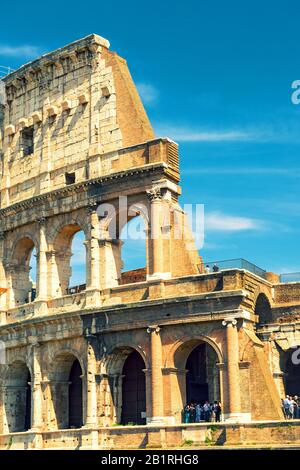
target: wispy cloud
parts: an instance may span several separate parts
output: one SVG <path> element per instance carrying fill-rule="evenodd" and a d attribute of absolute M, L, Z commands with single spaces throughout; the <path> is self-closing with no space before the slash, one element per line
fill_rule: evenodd
<path fill-rule="evenodd" d="M 228 168 L 220 167 L 195 167 L 190 168 L 182 169 L 182 174 L 189 175 L 211 174 L 216 175 L 218 174 L 223 175 L 261 175 L 272 175 L 276 176 L 299 177 L 300 175 L 300 168 L 291 168 L 257 167 L 226 167 Z"/>
<path fill-rule="evenodd" d="M 155 104 L 158 100 L 159 96 L 159 91 L 152 84 L 146 83 L 137 83 L 137 88 L 140 95 L 145 105 L 151 105 Z"/>
<path fill-rule="evenodd" d="M 218 212 L 205 213 L 205 229 L 213 231 L 233 231 L 254 230 L 258 230 L 263 228 L 263 223 L 260 221 L 255 219 L 244 217 L 240 217 L 228 215 Z"/>
<path fill-rule="evenodd" d="M 6 57 L 10 57 L 27 59 L 31 59 L 41 55 L 42 51 L 40 47 L 32 45 L 11 46 L 11 45 L 0 44 L 0 56 Z"/>
<path fill-rule="evenodd" d="M 185 127 L 169 125 L 159 125 L 154 126 L 156 130 L 157 135 L 163 136 L 167 136 L 179 142 L 212 142 L 235 141 L 243 141 L 258 140 L 258 134 L 250 131 L 237 129 L 226 129 L 222 130 L 208 129 L 196 129 Z"/>

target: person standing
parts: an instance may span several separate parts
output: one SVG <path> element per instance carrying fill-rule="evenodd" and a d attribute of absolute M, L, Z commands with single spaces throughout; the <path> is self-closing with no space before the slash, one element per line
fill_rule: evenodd
<path fill-rule="evenodd" d="M 210 414 L 211 410 L 210 405 L 208 401 L 207 400 L 204 404 L 203 408 L 204 412 L 204 420 L 207 422 L 211 421 L 210 420 Z"/>
<path fill-rule="evenodd" d="M 195 422 L 196 412 L 195 406 L 193 402 L 192 402 L 190 406 L 190 421 L 188 422 L 193 423 Z"/>
<path fill-rule="evenodd" d="M 283 400 L 283 404 L 284 414 L 286 419 L 289 419 L 290 415 L 290 407 L 291 403 L 289 395 L 286 395 L 285 399 Z"/>
<path fill-rule="evenodd" d="M 293 398 L 293 419 L 297 419 L 298 417 L 298 396 L 295 395 Z"/>
<path fill-rule="evenodd" d="M 213 406 L 213 410 L 215 422 L 220 422 L 221 414 L 221 407 L 220 402 L 215 401 Z"/>
<path fill-rule="evenodd" d="M 291 395 L 289 398 L 290 402 L 289 413 L 289 419 L 293 419 L 294 413 L 294 401 Z"/>
<path fill-rule="evenodd" d="M 189 405 L 186 405 L 184 409 L 184 423 L 186 424 L 190 422 L 190 409 Z"/>
<path fill-rule="evenodd" d="M 300 419 L 300 398 L 298 398 L 297 401 L 297 419 Z"/>
<path fill-rule="evenodd" d="M 195 422 L 198 423 L 201 421 L 201 407 L 199 403 L 197 403 L 196 408 Z"/>

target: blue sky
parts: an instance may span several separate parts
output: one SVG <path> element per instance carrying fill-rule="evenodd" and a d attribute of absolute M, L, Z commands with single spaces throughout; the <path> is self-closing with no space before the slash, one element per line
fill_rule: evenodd
<path fill-rule="evenodd" d="M 40 54 L 54 49 L 93 32 L 110 39 L 111 48 L 127 59 L 132 75 L 139 88 L 147 111 L 157 135 L 166 135 L 180 143 L 183 196 L 180 203 L 205 203 L 205 245 L 201 252 L 206 261 L 243 257 L 266 269 L 281 272 L 300 271 L 300 161 L 300 107 L 291 103 L 291 83 L 300 78 L 299 41 L 299 24 L 300 4 L 296 1 L 194 1 L 128 1 L 73 3 L 53 0 L 51 4 L 33 1 L 29 3 L 15 1 L 13 9 L 7 1 L 1 7 L 0 52 L 0 64 L 15 68 Z M 135 267 L 137 256 L 128 259 L 127 268 Z"/>

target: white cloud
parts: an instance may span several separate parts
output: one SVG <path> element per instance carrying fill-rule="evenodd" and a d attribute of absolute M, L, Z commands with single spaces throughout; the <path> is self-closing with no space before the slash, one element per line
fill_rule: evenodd
<path fill-rule="evenodd" d="M 294 177 L 300 177 L 300 168 L 285 168 L 263 167 L 226 167 L 228 168 L 220 167 L 199 167 L 197 168 L 187 168 L 182 170 L 182 174 L 189 175 L 201 174 L 226 175 L 274 175 Z"/>
<path fill-rule="evenodd" d="M 0 44 L 0 56 L 11 57 L 22 58 L 31 59 L 41 55 L 41 49 L 37 46 L 32 45 L 12 46 L 8 45 Z"/>
<path fill-rule="evenodd" d="M 155 126 L 157 136 L 167 136 L 179 142 L 211 142 L 234 141 L 243 141 L 256 140 L 258 137 L 258 135 L 252 132 L 246 130 L 236 129 L 229 130 L 201 129 L 202 128 L 196 129 L 182 126 L 170 125 L 159 125 L 159 124 Z"/>
<path fill-rule="evenodd" d="M 141 97 L 141 98 L 145 105 L 152 105 L 156 103 L 158 99 L 159 95 L 159 93 L 157 89 L 151 84 L 147 83 L 137 83 L 136 86 Z"/>
<path fill-rule="evenodd" d="M 240 217 L 228 215 L 217 212 L 213 212 L 205 214 L 205 229 L 209 230 L 218 231 L 234 231 L 253 230 L 257 230 L 262 228 L 262 222 L 255 219 L 244 217 Z"/>

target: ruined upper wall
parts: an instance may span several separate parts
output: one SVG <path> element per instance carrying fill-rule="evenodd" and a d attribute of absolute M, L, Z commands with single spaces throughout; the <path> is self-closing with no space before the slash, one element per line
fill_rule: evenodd
<path fill-rule="evenodd" d="M 116 54 L 109 51 L 109 44 L 107 40 L 93 34 L 53 52 L 25 65 L 5 78 L 6 102 L 2 126 L 3 137 L 1 145 L 4 154 L 1 171 L 1 207 L 65 186 L 68 174 L 75 183 L 116 171 L 118 158 L 118 150 L 145 142 L 154 138 L 153 131 L 130 74 L 125 61 Z M 32 149 L 29 145 L 32 134 Z M 127 167 L 131 167 L 131 162 L 127 161 Z"/>

